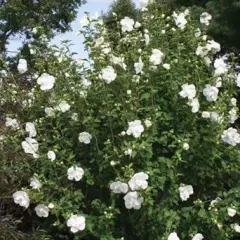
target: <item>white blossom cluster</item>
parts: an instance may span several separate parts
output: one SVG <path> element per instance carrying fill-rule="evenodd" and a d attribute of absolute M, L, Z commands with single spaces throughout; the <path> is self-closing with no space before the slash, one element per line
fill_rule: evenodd
<path fill-rule="evenodd" d="M 110 189 L 111 189 L 113 193 L 122 193 L 126 194 L 124 197 L 125 205 L 127 209 L 136 209 L 136 210 L 140 209 L 144 199 L 143 198 L 137 191 L 145 190 L 148 186 L 148 181 L 147 183 L 148 178 L 149 178 L 147 174 L 143 172 L 141 172 L 134 174 L 134 175 L 128 182 L 128 184 L 119 181 L 110 183 Z"/>
<path fill-rule="evenodd" d="M 183 12 L 182 12 L 178 14 L 175 12 L 174 11 L 173 16 L 176 26 L 179 27 L 182 31 L 186 26 L 187 22 L 186 17 L 187 16 L 189 12 L 187 11 Z"/>
<path fill-rule="evenodd" d="M 28 122 L 27 121 L 25 129 L 27 133 L 28 131 L 29 136 L 25 138 L 25 141 L 22 141 L 21 145 L 25 153 L 32 154 L 32 155 L 34 158 L 38 158 L 39 157 L 38 153 L 39 145 L 37 141 L 34 137 L 36 137 L 37 134 L 36 129 L 34 123 Z"/>
<path fill-rule="evenodd" d="M 198 46 L 196 50 L 196 54 L 197 56 L 201 56 L 202 58 L 206 57 L 209 53 L 216 53 L 220 51 L 221 49 L 221 48 L 220 44 L 216 42 L 213 40 L 209 40 L 207 41 L 205 46 L 198 45 Z"/>
<path fill-rule="evenodd" d="M 184 84 L 181 86 L 182 90 L 183 91 L 180 91 L 179 95 L 184 98 L 187 98 L 189 100 L 188 103 L 189 106 L 192 107 L 192 112 L 194 113 L 198 112 L 200 107 L 199 101 L 196 97 L 195 99 L 196 93 L 196 88 L 194 84 Z"/>
<path fill-rule="evenodd" d="M 13 118 L 7 117 L 5 122 L 5 126 L 11 128 L 12 130 L 16 130 L 20 129 L 19 123 L 17 119 Z"/>

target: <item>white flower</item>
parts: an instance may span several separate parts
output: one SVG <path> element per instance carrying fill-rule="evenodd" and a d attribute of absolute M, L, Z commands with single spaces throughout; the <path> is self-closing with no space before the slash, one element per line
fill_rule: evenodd
<path fill-rule="evenodd" d="M 183 186 L 179 187 L 180 197 L 182 200 L 182 201 L 186 201 L 190 196 L 191 195 L 193 194 L 193 187 L 190 185 L 185 185 L 187 186 Z"/>
<path fill-rule="evenodd" d="M 18 191 L 16 192 L 12 195 L 14 200 L 15 204 L 18 204 L 23 207 L 28 208 L 30 203 L 30 200 L 27 193 L 24 191 Z"/>
<path fill-rule="evenodd" d="M 35 155 L 37 153 L 39 146 L 39 145 L 36 139 L 35 139 L 28 137 L 24 139 L 26 140 L 21 143 L 22 147 L 23 148 L 25 153 L 27 153 Z"/>
<path fill-rule="evenodd" d="M 138 28 L 141 27 L 141 22 L 140 24 L 137 20 L 134 25 L 134 28 Z"/>
<path fill-rule="evenodd" d="M 229 112 L 229 122 L 232 124 L 237 120 L 239 116 L 238 116 L 236 108 L 232 108 Z"/>
<path fill-rule="evenodd" d="M 188 149 L 189 151 L 189 144 L 188 143 L 184 143 L 182 147 L 183 149 L 187 151 Z"/>
<path fill-rule="evenodd" d="M 29 133 L 29 137 L 35 137 L 37 134 L 36 129 L 34 124 L 30 122 L 27 122 L 25 128 L 25 130 Z"/>
<path fill-rule="evenodd" d="M 23 74 L 28 70 L 27 65 L 27 61 L 24 59 L 19 59 L 19 63 L 18 64 L 17 69 L 20 74 Z"/>
<path fill-rule="evenodd" d="M 135 120 L 128 123 L 129 126 L 128 129 L 126 133 L 129 135 L 133 135 L 135 138 L 139 138 L 141 135 L 141 134 L 144 130 L 144 129 L 143 125 L 142 125 L 140 120 Z"/>
<path fill-rule="evenodd" d="M 211 201 L 210 205 L 211 207 L 215 207 L 215 203 L 216 204 L 222 200 L 221 198 L 217 197 L 217 198 Z"/>
<path fill-rule="evenodd" d="M 198 27 L 195 32 L 195 37 L 197 37 L 197 38 L 201 36 L 201 31 Z"/>
<path fill-rule="evenodd" d="M 231 127 L 226 130 L 225 130 L 221 136 L 221 137 L 223 141 L 224 142 L 230 145 L 235 146 L 240 143 L 240 135 L 237 131 L 237 129 Z"/>
<path fill-rule="evenodd" d="M 48 206 L 49 209 L 53 209 L 55 207 L 53 203 L 49 203 Z"/>
<path fill-rule="evenodd" d="M 49 160 L 54 161 L 56 159 L 56 155 L 54 151 L 48 151 L 47 155 Z"/>
<path fill-rule="evenodd" d="M 34 34 L 37 34 L 38 30 L 37 26 L 36 28 L 35 26 L 32 30 L 33 35 Z"/>
<path fill-rule="evenodd" d="M 106 68 L 102 69 L 101 73 L 100 74 L 100 78 L 106 82 L 108 84 L 115 80 L 117 76 L 117 74 L 116 74 L 114 69 L 112 68 L 114 67 L 108 66 Z"/>
<path fill-rule="evenodd" d="M 32 187 L 32 189 L 36 189 L 39 190 L 42 186 L 41 182 L 35 177 L 34 177 L 30 179 L 30 187 Z"/>
<path fill-rule="evenodd" d="M 122 31 L 123 32 L 131 32 L 133 29 L 134 24 L 134 20 L 128 17 L 123 17 L 125 18 L 121 20 L 120 23 Z"/>
<path fill-rule="evenodd" d="M 207 111 L 203 111 L 202 114 L 202 118 L 210 118 L 211 113 Z"/>
<path fill-rule="evenodd" d="M 139 3 L 141 8 L 145 8 L 149 3 L 149 0 L 140 0 Z"/>
<path fill-rule="evenodd" d="M 45 218 L 49 216 L 49 209 L 46 205 L 42 204 L 40 204 L 36 206 L 34 210 L 36 211 L 36 213 L 39 217 L 43 217 Z"/>
<path fill-rule="evenodd" d="M 209 66 L 209 61 L 211 61 L 209 57 L 206 57 L 206 55 L 210 52 L 214 53 L 214 54 L 220 51 L 221 49 L 221 48 L 220 44 L 212 40 L 208 40 L 206 46 L 200 46 L 200 45 L 198 46 L 196 51 L 196 55 L 203 57 L 205 57 L 204 60 L 207 66 L 208 64 Z"/>
<path fill-rule="evenodd" d="M 85 221 L 85 217 L 83 216 L 76 215 L 72 215 L 67 221 L 67 226 L 70 227 L 70 231 L 74 233 L 79 232 L 77 231 L 82 231 L 84 230 L 86 225 Z"/>
<path fill-rule="evenodd" d="M 188 105 L 192 107 L 192 113 L 195 113 L 199 111 L 200 104 L 199 103 L 199 102 L 197 98 L 193 98 L 195 99 L 189 100 Z"/>
<path fill-rule="evenodd" d="M 216 101 L 218 96 L 219 91 L 217 87 L 209 85 L 208 83 L 203 90 L 203 95 L 206 97 L 207 101 Z"/>
<path fill-rule="evenodd" d="M 117 163 L 115 161 L 111 161 L 110 164 L 111 166 L 115 166 Z"/>
<path fill-rule="evenodd" d="M 210 58 L 208 57 L 204 57 L 203 59 L 206 66 L 210 67 L 210 66 L 212 62 Z"/>
<path fill-rule="evenodd" d="M 167 69 L 165 70 L 170 70 L 170 64 L 165 63 L 164 65 L 163 63 L 163 68 Z"/>
<path fill-rule="evenodd" d="M 142 73 L 143 67 L 144 67 L 144 63 L 142 61 L 141 57 L 139 57 L 139 62 L 134 63 L 134 66 L 136 74 L 141 73 Z"/>
<path fill-rule="evenodd" d="M 81 132 L 79 135 L 78 139 L 80 140 L 78 141 L 86 144 L 89 144 L 91 142 L 92 136 L 92 135 L 87 132 Z"/>
<path fill-rule="evenodd" d="M 128 148 L 125 152 L 124 150 L 124 154 L 127 155 L 131 156 L 132 154 L 132 149 Z"/>
<path fill-rule="evenodd" d="M 202 13 L 200 17 L 200 21 L 202 24 L 209 25 L 209 23 L 212 18 L 212 17 L 209 13 L 205 12 L 203 13 Z"/>
<path fill-rule="evenodd" d="M 237 86 L 240 87 L 240 72 L 237 77 L 236 82 Z"/>
<path fill-rule="evenodd" d="M 97 47 L 101 46 L 104 42 L 104 37 L 101 37 L 95 40 L 95 46 Z"/>
<path fill-rule="evenodd" d="M 209 52 L 216 53 L 220 51 L 221 49 L 221 48 L 220 44 L 212 40 L 208 40 L 206 44 L 206 46 L 200 46 L 200 45 L 198 46 L 196 51 L 196 55 L 203 57 L 205 57 Z"/>
<path fill-rule="evenodd" d="M 111 52 L 111 48 L 109 43 L 106 43 L 101 46 L 102 50 L 103 55 L 104 54 L 107 54 Z"/>
<path fill-rule="evenodd" d="M 184 12 L 185 16 L 188 16 L 190 12 L 189 9 L 186 9 Z"/>
<path fill-rule="evenodd" d="M 132 208 L 137 210 L 141 208 L 141 204 L 143 203 L 143 197 L 142 197 L 135 191 L 133 192 L 128 192 L 124 197 L 125 205 L 127 209 L 132 209 Z"/>
<path fill-rule="evenodd" d="M 214 112 L 210 112 L 210 120 L 213 122 L 222 123 L 223 121 L 222 115 L 221 117 L 218 112 L 212 111 Z"/>
<path fill-rule="evenodd" d="M 231 106 L 236 106 L 237 104 L 237 99 L 235 98 L 231 98 L 230 102 L 231 104 Z"/>
<path fill-rule="evenodd" d="M 218 88 L 220 88 L 222 85 L 222 78 L 220 77 L 218 77 L 216 81 L 216 85 L 214 85 Z"/>
<path fill-rule="evenodd" d="M 152 126 L 152 122 L 148 119 L 147 118 L 144 122 L 147 128 L 148 128 Z"/>
<path fill-rule="evenodd" d="M 140 81 L 140 76 L 138 75 L 133 75 L 132 82 L 137 83 L 141 82 Z"/>
<path fill-rule="evenodd" d="M 113 55 L 111 55 L 110 60 L 113 64 L 118 65 L 124 69 L 125 71 L 127 66 L 124 62 L 124 57 L 117 57 Z"/>
<path fill-rule="evenodd" d="M 213 40 L 208 40 L 206 45 L 206 49 L 209 51 L 213 51 L 211 52 L 216 53 L 220 51 L 221 49 L 221 45 Z"/>
<path fill-rule="evenodd" d="M 84 78 L 81 80 L 81 82 L 84 88 L 87 88 L 91 86 L 92 84 L 92 82 Z"/>
<path fill-rule="evenodd" d="M 186 24 L 187 24 L 187 19 L 186 21 L 185 14 L 183 13 L 177 14 L 175 11 L 173 14 L 173 17 L 175 21 L 176 26 L 183 30 L 184 29 Z"/>
<path fill-rule="evenodd" d="M 240 233 L 240 225 L 236 223 L 235 223 L 230 226 L 238 233 Z"/>
<path fill-rule="evenodd" d="M 121 136 L 125 136 L 126 134 L 125 130 L 124 132 L 123 130 L 120 134 Z"/>
<path fill-rule="evenodd" d="M 237 211 L 233 208 L 227 208 L 228 215 L 231 217 L 234 217 L 236 215 Z"/>
<path fill-rule="evenodd" d="M 87 95 L 87 91 L 80 90 L 79 93 L 80 97 L 85 98 Z"/>
<path fill-rule="evenodd" d="M 139 190 L 145 190 L 147 188 L 148 184 L 147 179 L 148 181 L 148 175 L 143 172 L 141 172 L 134 174 L 134 175 L 130 180 L 128 183 L 128 184 L 132 191 Z"/>
<path fill-rule="evenodd" d="M 82 27 L 87 27 L 90 23 L 90 22 L 86 16 L 84 16 L 80 21 L 81 28 Z"/>
<path fill-rule="evenodd" d="M 123 183 L 119 181 L 115 182 L 112 182 L 110 185 L 110 189 L 115 193 L 124 193 L 124 194 L 128 192 L 128 185 L 125 183 Z"/>
<path fill-rule="evenodd" d="M 199 45 L 196 50 L 196 55 L 199 56 L 203 57 L 207 55 L 209 50 L 205 47 L 203 47 Z"/>
<path fill-rule="evenodd" d="M 215 70 L 214 75 L 217 76 L 224 74 L 228 72 L 227 65 L 222 58 L 219 58 L 214 61 L 214 66 Z"/>
<path fill-rule="evenodd" d="M 176 232 L 172 232 L 168 237 L 168 240 L 180 240 Z"/>
<path fill-rule="evenodd" d="M 37 80 L 38 85 L 40 85 L 40 89 L 44 91 L 47 91 L 53 88 L 55 83 L 55 78 L 52 76 L 46 73 L 43 73 Z"/>
<path fill-rule="evenodd" d="M 64 113 L 65 112 L 69 111 L 70 110 L 70 106 L 65 100 L 61 100 L 63 101 L 60 101 L 58 105 L 57 105 L 55 109 Z"/>
<path fill-rule="evenodd" d="M 5 126 L 8 127 L 9 127 L 13 130 L 17 130 L 21 127 L 19 127 L 19 123 L 17 119 L 14 119 L 7 117 L 6 118 Z"/>
<path fill-rule="evenodd" d="M 184 98 L 188 98 L 190 100 L 194 98 L 195 98 L 196 94 L 196 89 L 194 84 L 184 84 L 181 86 L 182 90 L 179 94 L 180 96 Z"/>
<path fill-rule="evenodd" d="M 81 167 L 73 166 L 69 168 L 68 169 L 67 173 L 68 175 L 68 179 L 71 180 L 80 181 L 82 178 L 84 174 L 84 170 Z"/>
<path fill-rule="evenodd" d="M 73 113 L 71 116 L 71 118 L 73 121 L 77 121 L 78 119 L 78 113 Z"/>
<path fill-rule="evenodd" d="M 200 233 L 198 233 L 195 235 L 194 236 L 192 239 L 193 240 L 202 240 L 204 238 L 202 234 Z"/>
<path fill-rule="evenodd" d="M 5 135 L 0 135 L 0 142 L 4 140 L 5 139 Z"/>
<path fill-rule="evenodd" d="M 150 37 L 149 34 L 145 33 L 144 36 L 144 40 L 146 45 L 148 45 L 150 41 Z"/>
<path fill-rule="evenodd" d="M 53 108 L 49 107 L 46 107 L 44 111 L 45 111 L 46 115 L 50 117 L 54 117 L 55 116 L 55 112 Z"/>
<path fill-rule="evenodd" d="M 151 55 L 149 60 L 150 62 L 151 63 L 155 66 L 161 64 L 163 59 L 164 55 L 161 50 L 157 49 L 153 49 L 152 51 L 152 55 Z"/>

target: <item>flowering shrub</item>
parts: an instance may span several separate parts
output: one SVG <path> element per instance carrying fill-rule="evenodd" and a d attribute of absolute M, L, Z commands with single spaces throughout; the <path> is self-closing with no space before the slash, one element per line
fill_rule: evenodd
<path fill-rule="evenodd" d="M 29 183 L 13 194 L 14 202 L 25 208 L 31 208 L 39 218 L 43 217 L 44 227 L 69 235 L 74 239 L 166 239 L 171 240 L 186 239 L 199 240 L 204 239 L 232 240 L 240 231 L 237 221 L 239 212 L 239 159 L 240 153 L 237 146 L 240 142 L 240 135 L 234 124 L 238 117 L 236 101 L 238 78 L 230 66 L 225 63 L 223 59 L 214 57 L 220 50 L 220 45 L 205 35 L 205 27 L 211 22 L 211 16 L 207 13 L 202 14 L 199 22 L 192 21 L 188 10 L 167 17 L 157 8 L 154 3 L 147 5 L 147 1 L 142 1 L 144 8 L 141 14 L 141 21 L 137 23 L 131 18 L 116 19 L 121 30 L 117 43 L 108 42 L 108 34 L 101 19 L 86 17 L 80 33 L 86 37 L 85 46 L 89 53 L 89 59 L 84 64 L 73 59 L 66 43 L 60 48 L 50 47 L 44 51 L 34 49 L 34 68 L 27 67 L 24 60 L 19 61 L 19 80 L 24 74 L 27 87 L 19 81 L 9 86 L 11 75 L 5 74 L 2 89 L 8 88 L 2 98 L 2 103 L 6 105 L 11 101 L 20 107 L 14 112 L 9 112 L 6 125 L 9 130 L 4 140 L 3 144 L 17 154 L 26 159 L 26 164 L 20 164 L 12 167 L 18 172 L 24 171 L 32 174 Z"/>

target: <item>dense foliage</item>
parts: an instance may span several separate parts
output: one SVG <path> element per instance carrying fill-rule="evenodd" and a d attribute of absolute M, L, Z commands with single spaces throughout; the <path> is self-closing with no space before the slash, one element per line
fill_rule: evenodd
<path fill-rule="evenodd" d="M 77 62 L 69 51 L 67 40 L 59 47 L 49 47 L 45 49 L 32 46 L 33 69 L 25 59 L 19 59 L 16 69 L 18 74 L 11 73 L 7 62 L 1 77 L 1 105 L 7 112 L 5 124 L 7 133 L 1 137 L 2 157 L 9 160 L 5 168 L 21 180 L 21 184 L 12 195 L 15 203 L 28 210 L 29 219 L 34 219 L 33 226 L 37 230 L 45 230 L 51 235 L 50 239 L 119 239 L 200 240 L 204 239 L 215 240 L 238 239 L 240 230 L 239 221 L 239 153 L 240 135 L 234 124 L 238 117 L 236 97 L 240 82 L 240 76 L 235 73 L 232 67 L 235 60 L 234 55 L 230 54 L 227 59 L 231 64 L 225 62 L 226 58 L 216 58 L 215 54 L 220 51 L 221 46 L 206 35 L 206 26 L 211 23 L 211 16 L 205 11 L 196 22 L 188 9 L 167 16 L 155 3 L 147 5 L 147 1 L 142 1 L 139 21 L 126 17 L 119 18 L 115 15 L 115 23 L 120 31 L 113 44 L 103 20 L 89 16 L 84 19 L 80 32 L 85 38 L 85 46 L 90 58 Z M 42 217 L 43 221 L 37 221 L 37 229 L 34 220 Z M 41 38 L 42 44 L 48 44 Z"/>

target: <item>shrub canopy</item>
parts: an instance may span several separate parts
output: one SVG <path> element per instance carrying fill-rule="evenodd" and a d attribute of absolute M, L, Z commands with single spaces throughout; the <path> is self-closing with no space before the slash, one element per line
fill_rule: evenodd
<path fill-rule="evenodd" d="M 34 48 L 34 68 L 27 69 L 27 62 L 22 59 L 18 64 L 18 76 L 7 72 L 3 77 L 1 103 L 8 112 L 6 123 L 8 131 L 2 147 L 6 157 L 13 159 L 24 158 L 24 162 L 10 166 L 19 178 L 23 173 L 30 178 L 13 195 L 14 202 L 33 211 L 33 216 L 43 217 L 39 228 L 48 230 L 55 239 L 60 235 L 68 235 L 70 239 L 166 239 L 170 240 L 187 239 L 233 239 L 239 235 L 239 226 L 237 222 L 239 210 L 239 150 L 240 136 L 234 124 L 237 118 L 236 93 L 240 83 L 230 64 L 227 64 L 223 58 L 214 58 L 215 54 L 220 51 L 220 45 L 209 38 L 206 34 L 206 24 L 211 23 L 211 17 L 207 12 L 201 15 L 200 21 L 194 21 L 188 10 L 167 16 L 153 3 L 148 6 L 148 10 L 142 11 L 139 23 L 128 17 L 116 22 L 122 33 L 117 36 L 114 49 L 108 39 L 108 33 L 103 21 L 95 18 L 87 17 L 80 31 L 85 37 L 85 45 L 90 57 L 80 62 L 73 59 L 66 42 L 60 47 L 49 47 L 45 49 Z M 229 55 L 228 60 L 234 64 L 234 56 Z"/>

